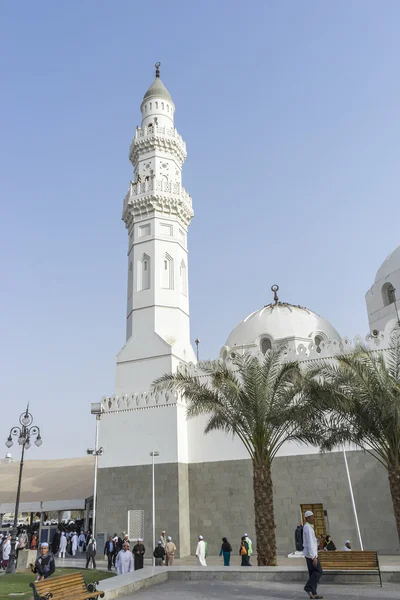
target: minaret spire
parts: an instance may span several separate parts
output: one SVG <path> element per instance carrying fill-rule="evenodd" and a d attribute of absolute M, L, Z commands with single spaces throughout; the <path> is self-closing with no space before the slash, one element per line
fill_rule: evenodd
<path fill-rule="evenodd" d="M 160 76 L 160 68 L 161 64 L 162 63 L 158 62 L 156 64 L 155 62 L 156 74 L 156 78 L 159 78 Z"/>

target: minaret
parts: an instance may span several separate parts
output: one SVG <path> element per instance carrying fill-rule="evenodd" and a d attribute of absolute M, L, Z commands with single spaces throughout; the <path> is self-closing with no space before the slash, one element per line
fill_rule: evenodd
<path fill-rule="evenodd" d="M 129 157 L 134 169 L 134 176 L 124 201 L 122 217 L 128 231 L 128 274 L 126 344 L 118 355 L 116 389 L 117 394 L 147 389 L 155 378 L 167 372 L 174 371 L 181 360 L 187 362 L 196 360 L 190 341 L 187 233 L 193 214 L 191 198 L 182 185 L 182 167 L 186 157 L 186 145 L 174 126 L 175 107 L 170 94 L 160 79 L 160 63 L 156 63 L 156 79 L 145 94 L 140 107 L 142 115 L 141 127 L 137 127 L 130 148 Z"/>

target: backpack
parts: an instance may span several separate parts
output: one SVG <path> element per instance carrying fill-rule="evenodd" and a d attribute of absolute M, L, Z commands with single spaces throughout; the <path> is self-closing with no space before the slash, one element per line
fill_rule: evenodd
<path fill-rule="evenodd" d="M 296 551 L 302 551 L 303 549 L 303 526 L 298 525 L 295 531 L 295 547 Z"/>

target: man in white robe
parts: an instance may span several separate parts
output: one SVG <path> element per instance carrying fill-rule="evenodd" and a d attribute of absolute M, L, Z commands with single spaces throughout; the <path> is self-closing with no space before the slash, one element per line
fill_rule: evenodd
<path fill-rule="evenodd" d="M 206 543 L 203 538 L 204 537 L 200 535 L 198 545 L 197 543 L 196 553 L 195 553 L 199 563 L 199 565 L 203 566 L 207 566 L 206 559 Z"/>
<path fill-rule="evenodd" d="M 86 540 L 86 538 L 83 531 L 82 530 L 78 539 L 78 550 L 81 554 L 83 552 L 83 548 L 85 544 Z"/>
<path fill-rule="evenodd" d="M 344 548 L 343 546 L 342 551 L 352 551 L 352 546 L 350 541 L 348 539 L 345 543 Z"/>
<path fill-rule="evenodd" d="M 75 556 L 77 551 L 78 545 L 78 536 L 76 532 L 74 532 L 71 542 L 72 546 L 72 555 Z"/>
<path fill-rule="evenodd" d="M 67 539 L 65 533 L 66 532 L 62 532 L 60 540 L 60 543 L 58 557 L 61 558 L 65 558 L 66 551 L 67 545 Z"/>
<path fill-rule="evenodd" d="M 124 541 L 122 550 L 118 553 L 115 566 L 116 566 L 117 574 L 121 575 L 135 571 L 134 570 L 134 564 L 133 555 L 129 548 L 129 544 Z"/>

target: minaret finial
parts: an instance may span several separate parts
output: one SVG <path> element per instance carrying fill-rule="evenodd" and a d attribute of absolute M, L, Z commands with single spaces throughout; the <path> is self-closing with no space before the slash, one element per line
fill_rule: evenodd
<path fill-rule="evenodd" d="M 271 286 L 271 291 L 275 292 L 274 293 L 274 301 L 276 305 L 279 301 L 279 298 L 277 294 L 278 290 L 279 290 L 279 286 L 275 284 Z"/>
<path fill-rule="evenodd" d="M 156 71 L 156 78 L 159 78 L 160 76 L 160 67 L 161 63 L 159 62 L 158 61 L 155 65 Z"/>

